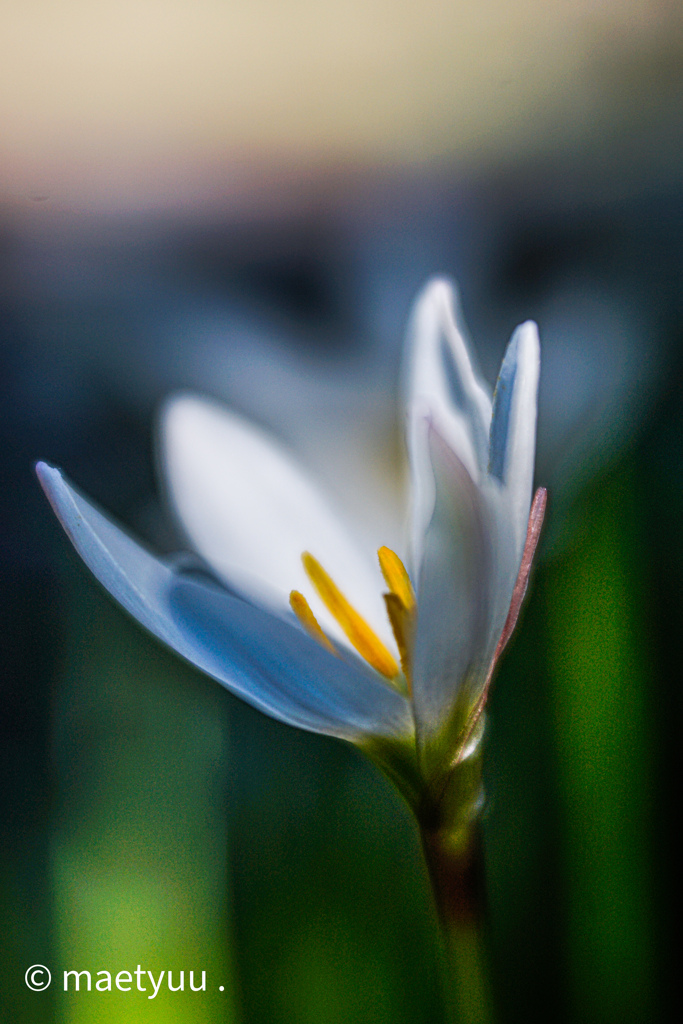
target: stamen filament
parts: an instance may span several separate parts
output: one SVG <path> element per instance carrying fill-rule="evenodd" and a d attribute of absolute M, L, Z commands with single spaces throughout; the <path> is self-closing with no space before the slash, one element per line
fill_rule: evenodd
<path fill-rule="evenodd" d="M 336 654 L 335 648 L 320 626 L 304 595 L 293 589 L 290 594 L 290 605 L 302 625 L 312 638 L 317 641 L 331 653 Z"/>
<path fill-rule="evenodd" d="M 381 674 L 391 680 L 399 674 L 399 667 L 394 658 L 368 624 L 350 604 L 331 578 L 316 559 L 309 552 L 303 552 L 302 561 L 307 574 L 322 601 L 338 623 L 351 643 L 362 657 Z"/>

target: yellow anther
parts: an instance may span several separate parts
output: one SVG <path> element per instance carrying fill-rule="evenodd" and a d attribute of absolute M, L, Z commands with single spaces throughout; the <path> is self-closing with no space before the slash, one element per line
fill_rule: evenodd
<path fill-rule="evenodd" d="M 303 594 L 293 589 L 290 594 L 290 604 L 294 612 L 302 625 L 312 638 L 316 640 L 324 647 L 332 653 L 336 654 L 335 648 L 323 631 Z"/>
<path fill-rule="evenodd" d="M 409 576 L 400 558 L 389 547 L 383 546 L 378 551 L 379 564 L 386 583 L 391 593 L 398 598 L 409 613 L 415 608 L 415 596 Z"/>
<path fill-rule="evenodd" d="M 399 668 L 394 658 L 368 624 L 350 604 L 330 577 L 315 558 L 309 552 L 303 552 L 302 561 L 307 574 L 322 601 L 336 620 L 351 643 L 362 657 L 381 674 L 390 679 L 395 678 L 399 673 Z"/>
<path fill-rule="evenodd" d="M 408 695 L 412 695 L 411 653 L 414 619 L 414 614 L 407 609 L 397 594 L 392 592 L 383 594 L 388 615 L 400 654 L 401 665 L 406 681 Z"/>

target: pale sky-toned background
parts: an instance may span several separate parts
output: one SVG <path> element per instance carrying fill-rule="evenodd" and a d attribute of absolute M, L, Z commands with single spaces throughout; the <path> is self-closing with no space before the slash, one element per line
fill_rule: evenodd
<path fill-rule="evenodd" d="M 595 133 L 625 131 L 655 107 L 665 107 L 681 80 L 683 6 L 675 0 L 480 0 L 476 2 L 383 0 L 286 0 L 61 0 L 0 0 L 0 203 L 21 203 L 26 196 L 48 195 L 55 204 L 188 203 L 210 194 L 216 199 L 229 181 L 231 194 L 252 185 L 256 168 L 285 175 L 304 167 L 414 165 L 444 160 L 464 168 L 577 145 Z"/>

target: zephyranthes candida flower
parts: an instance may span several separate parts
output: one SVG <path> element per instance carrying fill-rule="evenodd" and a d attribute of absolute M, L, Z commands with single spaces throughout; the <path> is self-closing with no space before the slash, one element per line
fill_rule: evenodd
<path fill-rule="evenodd" d="M 178 653 L 256 707 L 289 724 L 349 740 L 364 749 L 393 778 L 421 820 L 441 820 L 450 800 L 449 820 L 475 813 L 479 783 L 451 786 L 460 768 L 476 753 L 483 723 L 482 713 L 494 664 L 515 625 L 543 515 L 545 492 L 532 499 L 539 351 L 536 326 L 529 322 L 516 329 L 506 353 L 493 397 L 474 370 L 457 319 L 452 289 L 439 279 L 427 286 L 416 306 L 409 336 L 406 366 L 407 449 L 410 470 L 409 535 L 405 552 L 381 548 L 377 560 L 365 557 L 315 486 L 287 450 L 254 426 L 208 399 L 184 394 L 168 400 L 161 419 L 162 461 L 171 498 L 190 544 L 213 575 L 184 567 L 182 561 L 156 557 L 121 530 L 45 463 L 38 466 L 40 481 L 77 550 L 98 579 L 139 622 Z"/>

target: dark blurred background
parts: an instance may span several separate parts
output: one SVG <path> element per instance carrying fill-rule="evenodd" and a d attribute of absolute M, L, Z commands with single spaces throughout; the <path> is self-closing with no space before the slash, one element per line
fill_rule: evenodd
<path fill-rule="evenodd" d="M 414 827 L 391 787 L 353 749 L 270 722 L 170 656 L 116 609 L 80 565 L 36 484 L 32 463 L 46 458 L 159 551 L 179 545 L 155 475 L 155 412 L 169 390 L 188 387 L 216 396 L 284 437 L 377 543 L 395 543 L 401 482 L 400 352 L 411 303 L 428 276 L 442 271 L 456 278 L 482 371 L 492 383 L 506 342 L 518 321 L 538 319 L 543 349 L 537 480 L 550 488 L 549 516 L 530 601 L 496 683 L 489 715 L 485 828 L 493 987 L 500 1022 L 651 1022 L 672 1018 L 679 877 L 675 824 L 680 812 L 681 651 L 683 376 L 683 14 L 668 0 L 565 4 L 441 3 L 226 3 L 180 0 L 0 4 L 0 422 L 2 426 L 0 812 L 0 1008 L 10 1022 L 411 1022 L 442 1021 L 436 930 Z M 53 969 L 208 971 L 208 992 L 175 994 L 29 992 L 23 974 L 35 962 Z"/>

